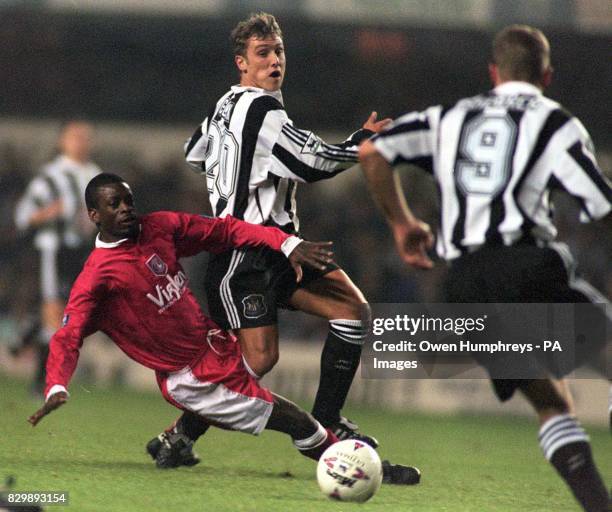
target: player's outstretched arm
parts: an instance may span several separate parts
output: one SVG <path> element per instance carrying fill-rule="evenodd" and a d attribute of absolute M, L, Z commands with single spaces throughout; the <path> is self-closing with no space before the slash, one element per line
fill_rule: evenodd
<path fill-rule="evenodd" d="M 332 242 L 315 242 L 301 241 L 291 252 L 288 257 L 297 277 L 296 281 L 300 282 L 303 276 L 302 265 L 306 265 L 323 271 L 327 265 L 333 262 L 333 253 L 331 250 Z"/>
<path fill-rule="evenodd" d="M 35 427 L 42 418 L 62 405 L 67 401 L 69 395 L 66 389 L 77 365 L 79 354 L 84 338 L 94 333 L 98 328 L 93 314 L 106 289 L 106 279 L 97 275 L 87 268 L 80 273 L 72 288 L 69 301 L 66 307 L 62 326 L 53 336 L 49 344 L 49 354 L 46 364 L 45 404 L 27 419 Z"/>
<path fill-rule="evenodd" d="M 50 396 L 43 406 L 28 418 L 28 422 L 35 426 L 42 420 L 42 418 L 61 406 L 67 402 L 68 396 L 67 392 L 60 391 Z"/>
<path fill-rule="evenodd" d="M 403 261 L 415 267 L 423 269 L 429 269 L 433 267 L 433 263 L 426 253 L 433 246 L 433 236 L 428 225 L 415 217 L 406 202 L 399 179 L 393 169 L 377 150 L 372 142 L 366 141 L 360 146 L 359 157 L 371 195 L 382 211 L 391 228 L 395 240 L 396 248 Z"/>
<path fill-rule="evenodd" d="M 289 235 L 275 227 L 253 224 L 228 216 L 221 218 L 213 218 L 177 212 L 158 212 L 158 218 L 169 220 L 173 223 L 175 243 L 179 257 L 188 257 L 203 251 L 217 253 L 234 248 L 249 246 L 254 247 L 266 246 L 276 251 L 282 252 L 289 260 L 297 275 L 299 283 L 302 276 L 302 264 L 319 269 L 323 268 L 332 261 L 333 255 L 331 248 L 332 242 L 306 242 L 295 236 Z"/>
<path fill-rule="evenodd" d="M 279 177 L 307 183 L 328 179 L 354 166 L 357 161 L 357 146 L 365 139 L 383 130 L 392 120 L 388 119 L 377 121 L 377 112 L 372 112 L 362 128 L 358 130 L 342 143 L 334 144 L 327 143 L 320 137 L 311 131 L 298 128 L 288 119 L 285 112 L 280 110 L 273 112 L 265 118 L 270 130 L 279 134 L 271 150 L 271 165 L 269 172 Z"/>

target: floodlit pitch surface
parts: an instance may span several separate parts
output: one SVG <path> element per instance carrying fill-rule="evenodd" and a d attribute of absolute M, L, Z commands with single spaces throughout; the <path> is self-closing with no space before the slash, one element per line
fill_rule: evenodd
<path fill-rule="evenodd" d="M 260 438 L 213 429 L 195 445 L 203 461 L 197 467 L 160 471 L 143 451 L 145 443 L 176 417 L 178 413 L 159 396 L 73 383 L 69 403 L 46 418 L 34 429 L 25 420 L 40 404 L 29 397 L 24 383 L 0 378 L 0 479 L 13 474 L 20 490 L 69 491 L 71 505 L 46 508 L 52 510 L 136 512 L 174 510 L 189 511 L 345 511 L 355 509 L 362 511 L 403 510 L 414 512 L 459 511 L 515 512 L 580 511 L 569 491 L 541 455 L 536 442 L 536 422 L 517 418 L 455 417 L 391 414 L 376 410 L 347 410 L 350 416 L 358 419 L 364 430 L 377 436 L 382 444 L 381 457 L 418 466 L 423 474 L 421 485 L 413 487 L 384 486 L 372 500 L 362 505 L 331 502 L 319 492 L 315 477 L 315 463 L 299 455 L 286 436 L 266 431 Z M 607 429 L 587 428 L 592 440 L 596 459 L 608 485 L 612 483 L 611 439 Z"/>

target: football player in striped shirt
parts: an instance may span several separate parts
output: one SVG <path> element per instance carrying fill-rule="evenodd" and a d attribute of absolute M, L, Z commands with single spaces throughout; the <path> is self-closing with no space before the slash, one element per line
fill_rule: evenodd
<path fill-rule="evenodd" d="M 34 394 L 42 394 L 44 386 L 44 367 L 48 352 L 48 344 L 51 337 L 61 324 L 62 314 L 70 288 L 88 254 L 94 231 L 88 219 L 82 197 L 87 183 L 101 170 L 90 158 L 94 142 L 94 130 L 92 125 L 85 121 L 74 119 L 66 122 L 61 127 L 58 140 L 59 155 L 43 167 L 40 172 L 30 183 L 17 204 L 15 212 L 15 222 L 19 231 L 33 233 L 33 244 L 39 255 L 39 269 L 41 309 L 37 348 L 37 371 L 33 385 Z"/>
<path fill-rule="evenodd" d="M 507 27 L 495 36 L 490 74 L 495 88 L 488 93 L 461 100 L 451 106 L 434 106 L 420 113 L 411 113 L 398 118 L 387 130 L 360 146 L 360 158 L 372 195 L 381 207 L 393 233 L 398 251 L 405 262 L 418 268 L 430 269 L 433 264 L 426 252 L 434 242 L 429 227 L 414 216 L 408 206 L 392 166 L 404 162 L 415 164 L 432 174 L 439 190 L 441 209 L 437 245 L 438 255 L 450 262 L 445 287 L 447 302 L 550 302 L 608 302 L 593 287 L 575 275 L 573 262 L 567 247 L 554 241 L 557 232 L 552 222 L 551 189 L 560 188 L 576 198 L 581 205 L 583 220 L 600 219 L 610 214 L 612 197 L 610 184 L 598 168 L 589 135 L 578 119 L 542 94 L 552 78 L 549 43 L 542 32 L 532 27 L 519 25 Z M 594 463 L 588 437 L 572 412 L 568 397 L 546 368 L 541 378 L 530 380 L 504 380 L 492 378 L 497 396 L 504 402 L 519 389 L 536 409 L 540 422 L 539 441 L 545 456 L 565 480 L 584 509 L 589 512 L 608 511 L 609 496 Z"/>
<path fill-rule="evenodd" d="M 252 223 L 278 227 L 288 233 L 298 233 L 300 228 L 296 205 L 296 184 L 328 179 L 356 164 L 358 143 L 384 128 L 390 120 L 377 121 L 375 111 L 362 127 L 341 144 L 328 144 L 313 132 L 296 127 L 285 110 L 281 90 L 286 68 L 286 59 L 281 30 L 273 15 L 260 12 L 239 23 L 232 32 L 235 62 L 240 79 L 210 110 L 185 147 L 187 161 L 206 178 L 210 202 L 215 216 L 223 217 L 229 214 Z M 276 363 L 279 357 L 278 308 L 299 310 L 329 321 L 329 332 L 322 351 L 320 382 L 312 412 L 315 418 L 342 439 L 355 438 L 377 447 L 377 440 L 359 432 L 357 425 L 340 414 L 360 360 L 361 349 L 368 329 L 370 310 L 363 294 L 340 267 L 331 263 L 323 269 L 304 269 L 304 278 L 298 284 L 290 266 L 273 252 L 263 248 L 232 250 L 211 256 L 207 271 L 206 291 L 211 316 L 219 325 L 236 333 L 242 347 L 245 364 L 255 378 L 262 378 Z M 393 483 L 417 483 L 418 469 L 385 463 L 385 481 Z M 167 432 L 148 444 L 148 450 L 160 466 L 160 443 L 167 447 Z M 183 463 L 194 463 L 187 452 Z"/>

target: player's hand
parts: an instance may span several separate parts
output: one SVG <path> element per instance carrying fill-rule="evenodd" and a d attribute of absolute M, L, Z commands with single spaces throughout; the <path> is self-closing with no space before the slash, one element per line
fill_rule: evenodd
<path fill-rule="evenodd" d="M 377 133 L 381 132 L 384 128 L 392 122 L 392 118 L 387 118 L 377 122 L 377 112 L 373 111 L 366 122 L 364 123 L 362 128 Z"/>
<path fill-rule="evenodd" d="M 64 212 L 64 205 L 62 199 L 57 199 L 48 205 L 36 211 L 30 218 L 29 222 L 32 227 L 37 227 L 41 225 L 54 220 L 60 217 Z"/>
<path fill-rule="evenodd" d="M 302 241 L 293 249 L 288 258 L 297 276 L 296 282 L 301 282 L 303 275 L 302 265 L 306 265 L 319 270 L 324 270 L 328 264 L 333 263 L 333 253 L 331 250 L 332 242 L 314 242 Z"/>
<path fill-rule="evenodd" d="M 397 249 L 403 261 L 408 264 L 417 268 L 424 269 L 429 269 L 433 268 L 433 262 L 428 256 L 426 251 L 433 247 L 434 238 L 429 225 L 419 220 L 415 220 L 411 225 L 407 226 L 404 225 L 393 227 L 393 232 Z"/>
<path fill-rule="evenodd" d="M 69 395 L 65 392 L 61 391 L 54 394 L 47 400 L 43 406 L 28 418 L 28 422 L 35 426 L 39 423 L 42 418 L 59 407 L 66 403 Z"/>

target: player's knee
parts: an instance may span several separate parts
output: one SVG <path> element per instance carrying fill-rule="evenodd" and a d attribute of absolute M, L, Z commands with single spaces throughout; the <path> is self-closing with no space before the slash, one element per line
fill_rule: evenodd
<path fill-rule="evenodd" d="M 363 298 L 357 295 L 353 294 L 344 301 L 344 310 L 342 313 L 342 318 L 353 320 L 361 320 L 366 325 L 368 325 L 371 317 L 371 307 Z"/>
<path fill-rule="evenodd" d="M 361 303 L 359 309 L 360 318 L 364 324 L 364 325 L 368 330 L 370 328 L 371 322 L 372 312 L 369 303 L 365 302 L 366 303 Z"/>
<path fill-rule="evenodd" d="M 340 314 L 337 317 L 330 320 L 330 330 L 343 339 L 359 345 L 363 344 L 371 326 L 371 306 L 366 302 L 359 303 L 355 302 L 353 308 L 350 312 L 344 312 L 344 315 Z M 345 339 L 346 335 L 350 338 Z"/>
<path fill-rule="evenodd" d="M 279 356 L 278 351 L 274 351 L 274 352 L 266 354 L 261 360 L 260 365 L 260 375 L 265 375 L 277 364 L 279 360 Z"/>
<path fill-rule="evenodd" d="M 270 350 L 266 351 L 254 351 L 245 356 L 248 364 L 251 369 L 257 376 L 262 377 L 270 371 L 277 363 L 279 359 L 279 355 L 278 350 Z"/>

